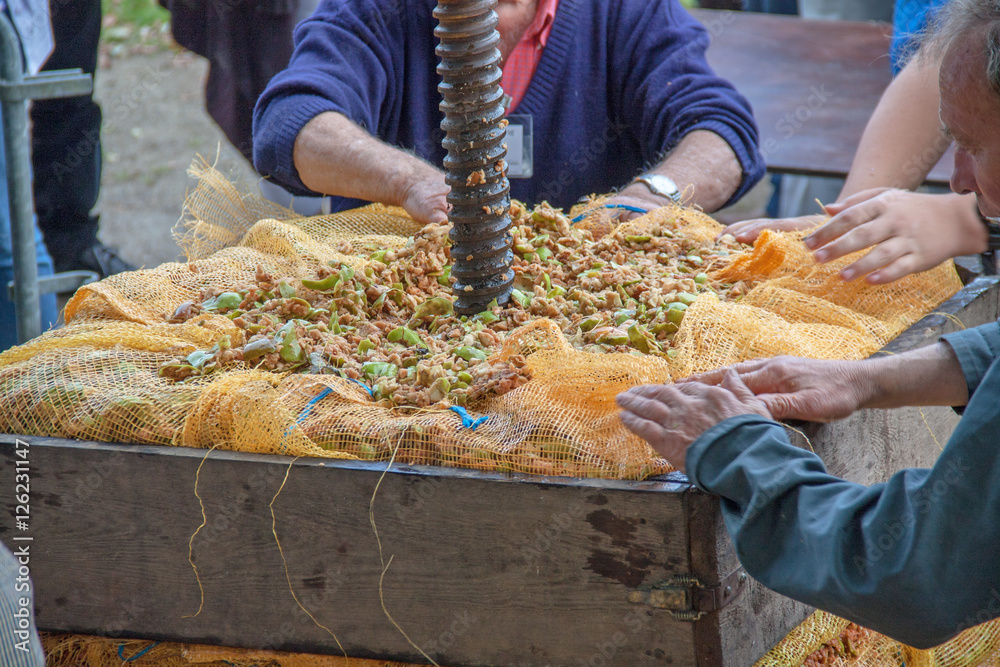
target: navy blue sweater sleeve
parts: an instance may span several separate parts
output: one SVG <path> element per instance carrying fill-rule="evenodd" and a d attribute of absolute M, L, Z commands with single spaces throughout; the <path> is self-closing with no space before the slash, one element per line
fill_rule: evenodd
<path fill-rule="evenodd" d="M 771 589 L 836 614 L 919 648 L 935 646 L 967 628 L 1000 615 L 1000 458 L 997 454 L 996 433 L 1000 426 L 1000 365 L 992 364 L 979 378 L 965 414 L 933 468 L 902 470 L 885 483 L 866 487 L 829 476 L 819 456 L 791 445 L 781 425 L 754 415 L 728 419 L 703 434 L 687 451 L 686 467 L 693 482 L 701 489 L 721 496 L 723 516 L 739 557 L 749 573 Z M 983 360 L 983 351 L 997 344 L 997 325 L 989 325 L 948 337 L 950 345 L 970 351 L 971 357 L 959 352 L 959 358 Z"/>
<path fill-rule="evenodd" d="M 403 24 L 406 2 L 380 2 L 376 0 L 323 0 L 313 15 L 297 27 L 294 35 L 295 49 L 288 67 L 273 78 L 257 103 L 254 113 L 254 164 L 259 173 L 276 181 L 295 194 L 314 194 L 302 182 L 293 163 L 294 142 L 302 128 L 315 116 L 328 111 L 341 113 L 373 134 L 378 135 L 381 108 L 384 101 L 393 97 L 401 76 L 400 49 L 391 46 L 403 44 Z"/>
<path fill-rule="evenodd" d="M 716 133 L 728 143 L 739 160 L 742 170 L 742 181 L 727 205 L 736 201 L 761 179 L 766 165 L 758 149 L 758 130 L 749 102 L 727 81 L 717 76 L 708 64 L 704 54 L 709 42 L 708 32 L 675 0 L 630 0 L 621 2 L 617 25 L 613 27 L 610 49 L 618 89 L 615 94 L 620 116 L 632 128 L 645 152 L 643 159 L 649 165 L 655 164 L 687 134 L 695 130 L 707 130 Z"/>

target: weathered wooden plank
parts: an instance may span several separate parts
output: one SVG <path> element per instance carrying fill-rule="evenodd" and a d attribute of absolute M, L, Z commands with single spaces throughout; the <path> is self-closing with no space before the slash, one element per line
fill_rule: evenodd
<path fill-rule="evenodd" d="M 209 521 L 194 540 L 193 556 L 205 591 L 204 608 L 196 619 L 200 595 L 188 558 L 188 542 L 202 518 L 193 483 L 205 451 L 108 445 L 29 438 L 32 464 L 32 573 L 37 586 L 37 621 L 43 629 L 328 653 L 337 653 L 336 641 L 297 607 L 285 579 L 284 566 L 301 603 L 354 655 L 415 661 L 421 658 L 387 619 L 379 603 L 378 584 L 382 569 L 367 510 L 383 466 L 297 459 L 274 506 L 284 564 L 271 531 L 270 503 L 289 467 L 289 459 L 213 451 L 202 466 L 198 487 Z M 410 638 L 442 664 L 695 664 L 691 624 L 673 620 L 666 611 L 648 609 L 627 603 L 628 590 L 689 571 L 688 534 L 682 504 L 687 488 L 672 482 L 621 483 L 598 480 L 532 480 L 441 469 L 427 470 L 400 467 L 383 479 L 373 505 L 387 569 L 383 584 L 384 602 Z M 2 436 L 0 445 L 4 462 L 0 489 L 12 482 L 12 437 Z M 4 513 L 0 534 L 8 544 L 13 533 L 9 511 Z M 1 504 L 10 511 L 10 493 Z"/>

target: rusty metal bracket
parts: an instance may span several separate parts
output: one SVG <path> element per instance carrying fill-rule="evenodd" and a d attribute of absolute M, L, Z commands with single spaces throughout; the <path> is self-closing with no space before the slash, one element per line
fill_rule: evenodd
<path fill-rule="evenodd" d="M 628 602 L 666 610 L 677 620 L 691 622 L 699 620 L 707 614 L 721 609 L 729 604 L 740 595 L 746 586 L 748 576 L 743 568 L 739 568 L 716 586 L 707 587 L 696 578 L 689 575 L 677 575 L 666 581 L 632 590 L 628 594 Z"/>

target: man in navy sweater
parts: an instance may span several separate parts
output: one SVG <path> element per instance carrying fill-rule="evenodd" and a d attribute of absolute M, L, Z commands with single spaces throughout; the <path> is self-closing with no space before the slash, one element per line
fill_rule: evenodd
<path fill-rule="evenodd" d="M 748 362 L 670 386 L 641 386 L 619 396 L 623 424 L 648 441 L 701 489 L 721 496 L 724 520 L 742 563 L 753 577 L 778 592 L 832 612 L 921 649 L 938 644 L 967 628 L 1000 616 L 1000 362 L 1000 324 L 994 323 L 944 336 L 937 344 L 901 355 L 860 361 L 821 361 L 786 357 Z M 933 45 L 943 56 L 940 74 L 940 119 L 956 145 L 952 190 L 976 194 L 981 215 L 1000 218 L 1000 5 L 993 0 L 950 0 Z M 902 470 L 885 483 L 865 487 L 830 476 L 816 454 L 792 446 L 777 419 L 835 420 L 862 408 L 892 408 L 907 405 L 965 406 L 963 417 L 933 468 Z"/>
<path fill-rule="evenodd" d="M 614 202 L 652 209 L 683 193 L 686 200 L 710 212 L 736 201 L 762 176 L 765 167 L 757 148 L 758 133 L 748 104 L 729 83 L 717 77 L 705 61 L 708 33 L 674 0 L 500 0 L 497 8 L 503 64 L 519 47 L 528 50 L 529 77 L 509 112 L 532 117 L 534 132 L 534 176 L 512 180 L 511 196 L 531 204 L 546 200 L 559 207 L 569 207 L 583 196 L 622 188 Z M 436 0 L 323 0 L 314 15 L 295 30 L 295 51 L 288 68 L 273 79 L 258 102 L 254 116 L 254 160 L 257 171 L 298 195 L 333 194 L 332 210 L 345 210 L 371 201 L 403 206 L 420 223 L 445 221 L 447 188 L 441 167 L 445 153 L 441 143 L 434 9 Z M 673 184 L 660 178 L 635 179 L 638 175 L 667 177 Z"/>

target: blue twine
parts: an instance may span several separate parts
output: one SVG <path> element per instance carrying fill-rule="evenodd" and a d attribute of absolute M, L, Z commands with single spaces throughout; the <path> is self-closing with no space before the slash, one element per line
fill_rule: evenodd
<path fill-rule="evenodd" d="M 641 214 L 646 214 L 650 211 L 641 208 L 629 205 L 619 204 L 607 204 L 603 206 L 606 209 L 622 209 Z M 583 213 L 572 219 L 570 223 L 574 224 L 578 223 L 586 217 L 595 211 L 591 210 Z"/>
<path fill-rule="evenodd" d="M 283 435 L 280 447 L 283 451 L 285 441 L 292 431 L 295 425 L 301 425 L 309 415 L 316 404 L 321 400 L 330 395 L 334 391 L 330 388 L 326 387 L 306 404 L 296 421 L 294 425 L 289 426 Z M 357 384 L 366 390 L 370 396 L 374 395 L 372 390 L 367 386 L 357 380 L 349 378 L 345 378 Z"/>
<path fill-rule="evenodd" d="M 307 403 L 307 404 L 296 421 L 297 424 L 301 424 L 309 415 L 316 403 L 332 393 L 332 389 L 325 387 L 322 391 Z"/>
<path fill-rule="evenodd" d="M 449 407 L 449 409 L 459 415 L 462 420 L 463 427 L 468 428 L 473 431 L 475 431 L 477 427 L 488 420 L 488 416 L 483 416 L 476 419 L 473 418 L 464 407 L 456 406 Z"/>
<path fill-rule="evenodd" d="M 132 662 L 140 658 L 161 642 L 158 641 L 151 644 L 130 657 L 126 659 L 123 653 L 125 645 L 121 643 L 118 648 L 118 657 L 125 663 Z"/>
<path fill-rule="evenodd" d="M 359 381 L 355 379 L 349 378 L 345 378 L 357 384 L 363 388 L 370 396 L 374 397 L 374 391 L 370 387 Z"/>

